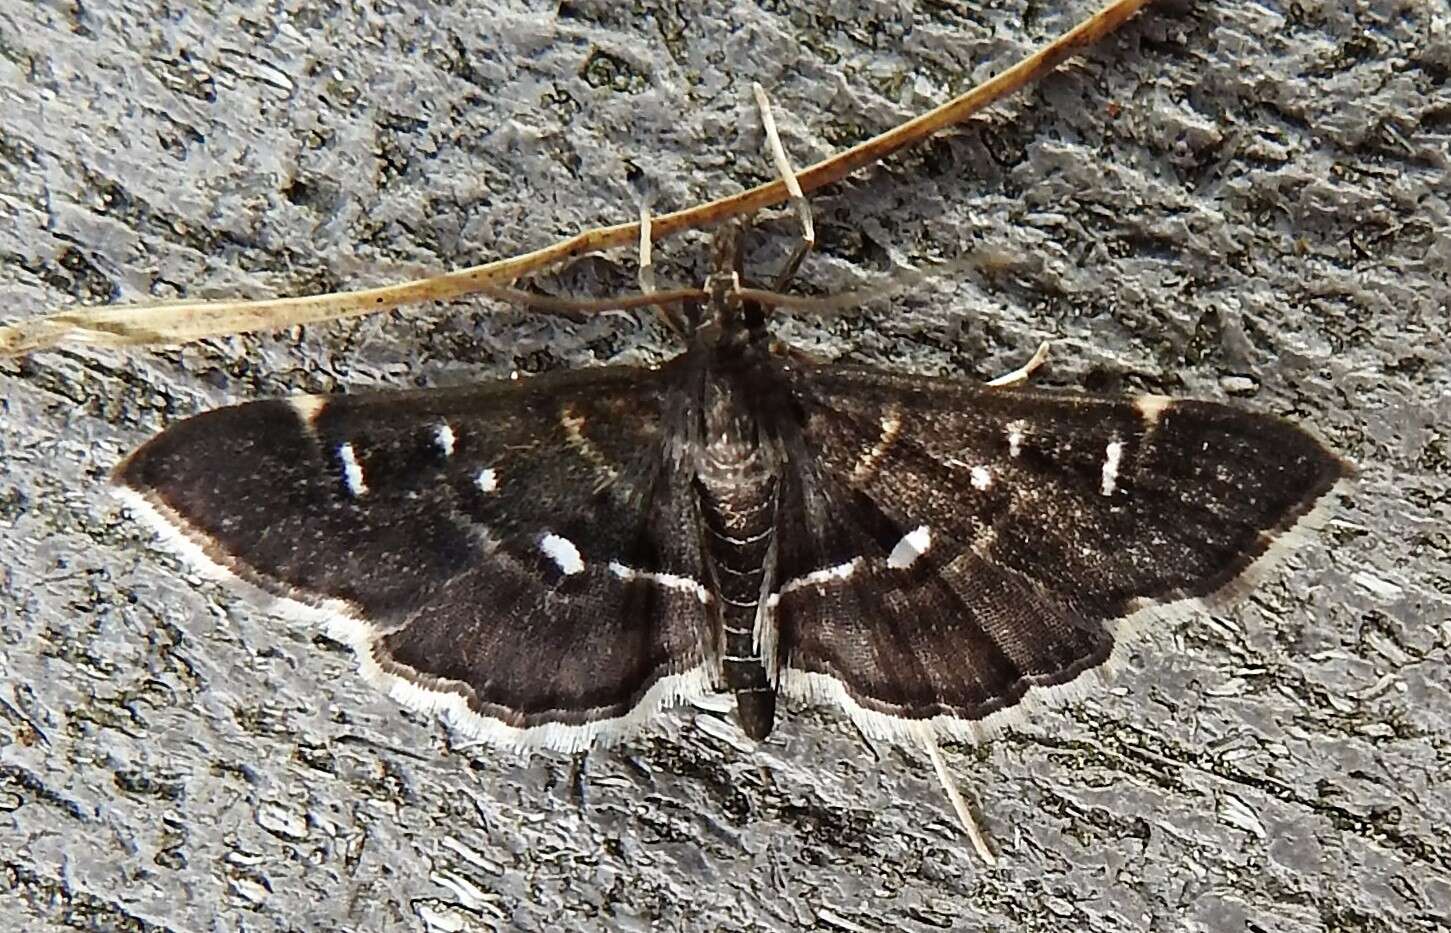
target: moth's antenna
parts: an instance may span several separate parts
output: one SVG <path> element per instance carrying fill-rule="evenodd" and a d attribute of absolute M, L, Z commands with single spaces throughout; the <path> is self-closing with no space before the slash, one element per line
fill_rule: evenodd
<path fill-rule="evenodd" d="M 643 202 L 640 207 L 639 269 L 637 276 L 641 292 L 599 299 L 575 299 L 545 295 L 509 286 L 485 286 L 479 291 L 492 298 L 526 308 L 533 312 L 554 315 L 579 323 L 589 316 L 611 311 L 624 311 L 653 306 L 666 327 L 682 339 L 687 339 L 692 328 L 683 312 L 673 309 L 685 302 L 706 300 L 709 292 L 701 288 L 676 288 L 663 291 L 658 290 L 652 258 L 652 214 Z"/>
<path fill-rule="evenodd" d="M 645 307 L 666 305 L 692 300 L 703 300 L 707 295 L 705 290 L 698 288 L 680 288 L 654 292 L 629 294 L 600 299 L 583 299 L 561 298 L 508 287 L 491 286 L 481 292 L 492 298 L 527 308 L 532 312 L 556 315 L 579 323 L 589 316 L 611 311 L 625 311 Z"/>
<path fill-rule="evenodd" d="M 779 292 L 783 290 L 795 274 L 808 253 L 814 248 L 815 234 L 812 209 L 801 188 L 793 168 L 781 142 L 767 94 L 759 83 L 753 83 L 752 87 L 766 136 L 768 146 L 778 172 L 787 190 L 791 202 L 796 209 L 802 228 L 802 238 L 789 259 L 773 280 L 772 290 Z"/>
<path fill-rule="evenodd" d="M 802 296 L 785 294 L 772 290 L 745 288 L 742 297 L 772 307 L 778 307 L 802 316 L 827 317 L 855 310 L 868 303 L 906 291 L 931 278 L 951 276 L 966 269 L 976 269 L 996 272 L 1029 265 L 995 250 L 975 250 L 956 259 L 921 268 L 898 270 L 884 283 L 826 296 Z"/>

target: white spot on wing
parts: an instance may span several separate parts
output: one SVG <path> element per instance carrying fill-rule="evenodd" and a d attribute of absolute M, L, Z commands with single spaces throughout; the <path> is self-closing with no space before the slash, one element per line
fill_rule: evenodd
<path fill-rule="evenodd" d="M 1153 428 L 1157 423 L 1162 413 L 1172 405 L 1173 399 L 1169 397 L 1149 394 L 1144 394 L 1137 397 L 1134 401 L 1134 406 L 1149 428 Z"/>
<path fill-rule="evenodd" d="M 709 604 L 710 594 L 706 588 L 694 579 L 680 575 L 636 570 L 613 560 L 608 566 L 609 572 L 624 580 L 647 580 L 655 583 L 664 588 L 682 591 L 694 594 L 701 604 Z"/>
<path fill-rule="evenodd" d="M 617 477 L 618 473 L 609 460 L 584 433 L 587 418 L 578 414 L 571 408 L 566 406 L 561 413 L 560 421 L 565 430 L 567 440 L 585 460 L 595 466 L 605 480 L 613 481 Z"/>
<path fill-rule="evenodd" d="M 854 466 L 851 478 L 852 485 L 862 485 L 873 477 L 882 459 L 901 433 L 902 427 L 902 419 L 899 411 L 893 407 L 884 412 L 879 421 L 881 434 L 872 448 L 865 453 Z"/>
<path fill-rule="evenodd" d="M 475 483 L 477 487 L 481 492 L 488 493 L 494 492 L 498 487 L 498 481 L 496 471 L 492 468 L 482 468 L 476 476 Z"/>
<path fill-rule="evenodd" d="M 455 450 L 456 436 L 450 425 L 446 422 L 442 422 L 436 426 L 434 433 L 434 440 L 441 453 L 446 457 L 451 456 Z"/>
<path fill-rule="evenodd" d="M 574 543 L 565 537 L 552 533 L 547 533 L 540 541 L 540 550 L 555 563 L 563 574 L 567 576 L 583 572 L 584 565 L 580 552 Z"/>
<path fill-rule="evenodd" d="M 326 406 L 326 396 L 318 395 L 303 395 L 292 397 L 287 400 L 297 414 L 300 421 L 310 430 L 318 416 Z"/>
<path fill-rule="evenodd" d="M 1024 430 L 1026 426 L 1024 421 L 1016 420 L 1007 424 L 1007 435 L 1010 457 L 1016 457 L 1020 455 L 1025 435 Z"/>
<path fill-rule="evenodd" d="M 1110 496 L 1114 493 L 1124 445 L 1116 439 L 1107 444 L 1104 463 L 1102 469 L 1101 492 L 1102 496 Z"/>
<path fill-rule="evenodd" d="M 971 469 L 971 482 L 974 488 L 980 491 L 986 490 L 991 486 L 992 480 L 991 472 L 989 468 L 979 464 Z"/>
<path fill-rule="evenodd" d="M 906 569 L 929 550 L 931 545 L 931 534 L 929 526 L 923 525 L 906 534 L 894 547 L 887 560 L 887 566 L 892 569 Z"/>
<path fill-rule="evenodd" d="M 344 482 L 349 494 L 356 498 L 367 494 L 368 490 L 362 466 L 358 460 L 352 443 L 344 442 L 338 449 L 338 455 L 342 469 Z"/>
<path fill-rule="evenodd" d="M 770 595 L 767 600 L 768 606 L 773 607 L 778 604 L 780 595 L 807 587 L 820 586 L 848 579 L 853 576 L 860 562 L 860 557 L 844 563 L 812 572 L 790 580 L 783 584 L 778 592 Z"/>

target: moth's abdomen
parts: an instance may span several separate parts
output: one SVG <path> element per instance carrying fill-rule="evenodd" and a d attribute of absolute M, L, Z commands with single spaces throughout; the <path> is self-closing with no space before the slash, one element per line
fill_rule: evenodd
<path fill-rule="evenodd" d="M 717 597 L 718 636 L 724 685 L 736 695 L 738 717 L 745 732 L 759 741 L 772 729 L 775 709 L 774 660 L 759 630 L 762 606 L 770 580 L 779 483 L 767 448 L 759 444 L 754 423 L 734 410 L 725 396 L 707 410 L 705 443 L 697 467 L 697 485 L 704 530 L 704 549 Z"/>

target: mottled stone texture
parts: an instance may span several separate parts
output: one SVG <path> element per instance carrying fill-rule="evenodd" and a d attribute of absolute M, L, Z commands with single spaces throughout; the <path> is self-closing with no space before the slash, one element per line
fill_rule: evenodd
<path fill-rule="evenodd" d="M 1402 931 L 1446 929 L 1451 895 L 1451 620 L 1451 376 L 1447 345 L 1451 223 L 1451 14 L 1428 0 L 1162 3 L 1080 61 L 973 123 L 815 197 L 822 248 L 803 273 L 805 289 L 833 292 L 878 280 L 889 269 L 989 251 L 996 271 L 960 271 L 839 321 L 782 328 L 812 350 L 885 366 L 986 377 L 1017 365 L 1042 337 L 1060 337 L 1048 383 L 1226 397 L 1302 420 L 1363 466 L 1359 488 L 1327 530 L 1236 612 L 1154 633 L 1110 687 L 987 747 L 946 752 L 1003 855 L 994 871 L 975 863 L 924 761 L 865 744 L 831 711 L 791 711 L 765 746 L 753 749 L 720 711 L 686 710 L 651 735 L 589 758 L 583 781 L 569 760 L 516 761 L 450 737 L 367 687 L 339 647 L 189 576 L 108 498 L 101 480 L 123 453 L 175 418 L 231 400 L 379 385 L 444 384 L 526 370 L 662 358 L 672 344 L 655 323 L 615 316 L 572 327 L 477 302 L 158 351 L 62 351 L 0 363 L 0 928 L 336 930 L 439 929 Z M 630 218 L 642 189 L 664 211 L 769 178 L 748 82 L 771 89 L 790 151 L 803 164 L 878 131 L 989 74 L 1090 11 L 1091 3 L 725 2 L 210 3 L 0 0 L 0 318 L 81 302 L 302 292 L 373 284 L 522 251 L 587 226 Z M 597 296 L 628 287 L 635 270 L 628 254 L 586 259 L 546 282 L 550 289 Z M 662 242 L 663 278 L 697 279 L 707 260 L 698 236 Z M 792 245 L 786 218 L 765 220 L 754 263 L 766 269 Z"/>

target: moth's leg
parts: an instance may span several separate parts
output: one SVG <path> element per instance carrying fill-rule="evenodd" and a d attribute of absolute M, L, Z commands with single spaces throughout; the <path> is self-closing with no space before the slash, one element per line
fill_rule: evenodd
<path fill-rule="evenodd" d="M 935 737 L 929 725 L 921 730 L 919 737 L 931 760 L 940 783 L 950 802 L 961 825 L 971 841 L 979 857 L 989 866 L 996 866 L 997 860 L 955 784 L 938 747 Z"/>
<path fill-rule="evenodd" d="M 649 294 L 656 292 L 656 282 L 654 273 L 652 253 L 652 221 L 649 207 L 642 202 L 639 208 L 639 266 L 637 279 L 642 292 Z"/>
<path fill-rule="evenodd" d="M 647 205 L 642 202 L 639 209 L 639 268 L 637 278 L 641 291 L 646 295 L 653 295 L 657 290 L 653 264 L 652 249 L 653 243 L 651 214 Z M 657 303 L 653 306 L 664 325 L 683 340 L 688 337 L 689 329 L 679 314 L 664 303 Z"/>
<path fill-rule="evenodd" d="M 753 89 L 773 161 L 786 187 L 801 223 L 802 237 L 788 261 L 773 279 L 771 290 L 780 292 L 788 284 L 809 252 L 814 248 L 815 236 L 813 217 L 810 205 L 803 193 L 780 139 L 767 95 L 760 84 L 753 82 Z"/>
<path fill-rule="evenodd" d="M 953 808 L 955 814 L 978 855 L 989 866 L 996 866 L 997 859 L 987 842 L 986 837 L 972 816 L 970 809 L 956 786 L 937 745 L 935 734 L 928 723 L 920 723 L 913 731 L 914 736 L 928 754 L 940 783 Z M 877 749 L 877 739 L 857 727 L 858 735 L 880 764 L 882 758 Z"/>
<path fill-rule="evenodd" d="M 987 382 L 988 386 L 997 387 L 1014 386 L 1027 382 L 1031 375 L 1045 363 L 1047 359 L 1050 345 L 1050 341 L 1042 341 L 1030 359 L 1022 366 L 1012 371 Z"/>

